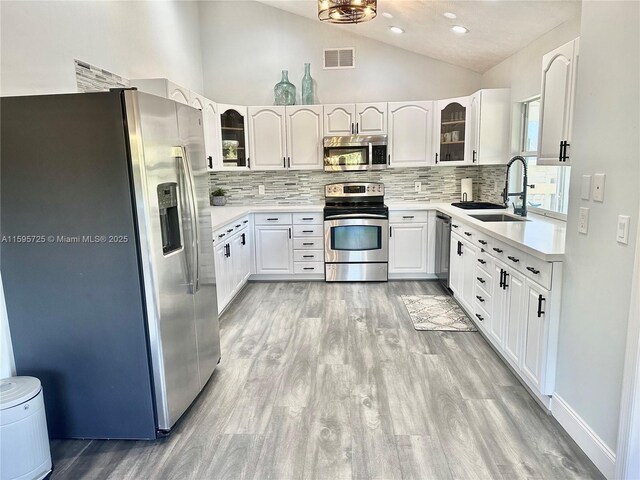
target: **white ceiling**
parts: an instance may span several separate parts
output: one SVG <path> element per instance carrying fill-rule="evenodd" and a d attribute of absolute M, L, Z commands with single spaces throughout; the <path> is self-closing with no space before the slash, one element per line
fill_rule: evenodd
<path fill-rule="evenodd" d="M 580 15 L 581 5 L 580 0 L 456 0 L 446 1 L 424 0 L 378 0 L 378 16 L 370 22 L 356 25 L 331 25 L 338 28 L 420 54 L 483 73 L 557 26 Z M 258 0 L 263 3 L 317 21 L 317 0 Z M 462 35 L 455 34 L 449 29 L 453 25 L 462 25 L 469 29 L 469 33 Z M 402 27 L 406 32 L 400 35 L 392 33 L 387 28 L 392 25 Z M 443 17 L 444 12 L 454 12 L 458 17 L 453 20 Z M 391 13 L 393 18 L 389 19 L 382 16 L 383 12 Z"/>

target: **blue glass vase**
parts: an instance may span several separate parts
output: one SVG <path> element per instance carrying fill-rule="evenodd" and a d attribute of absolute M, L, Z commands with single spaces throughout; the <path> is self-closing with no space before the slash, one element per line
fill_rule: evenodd
<path fill-rule="evenodd" d="M 288 71 L 283 69 L 282 74 L 282 78 L 280 82 L 275 85 L 274 89 L 275 105 L 295 105 L 296 87 L 288 81 Z"/>
<path fill-rule="evenodd" d="M 305 72 L 302 81 L 302 92 L 301 103 L 304 105 L 310 105 L 314 104 L 314 92 L 313 79 L 310 74 L 310 64 L 305 62 Z"/>

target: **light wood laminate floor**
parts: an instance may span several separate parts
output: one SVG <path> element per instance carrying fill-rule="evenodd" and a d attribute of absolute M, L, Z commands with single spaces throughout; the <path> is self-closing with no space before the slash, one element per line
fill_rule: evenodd
<path fill-rule="evenodd" d="M 441 286 L 432 282 L 409 282 L 326 284 L 321 282 L 250 283 L 221 318 L 222 360 L 208 385 L 169 437 L 155 442 L 55 440 L 51 446 L 55 468 L 52 479 L 353 479 L 547 479 L 602 478 L 598 471 L 552 417 L 542 410 L 477 332 L 421 332 L 414 330 L 399 295 L 406 294 L 438 293 Z"/>

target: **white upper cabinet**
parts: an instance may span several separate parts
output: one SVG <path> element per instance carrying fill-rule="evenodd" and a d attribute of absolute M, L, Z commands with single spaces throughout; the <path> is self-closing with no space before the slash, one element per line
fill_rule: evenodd
<path fill-rule="evenodd" d="M 420 101 L 416 102 L 396 102 L 388 103 L 388 127 L 389 137 L 388 141 L 389 161 L 391 167 L 416 167 L 427 166 L 431 164 L 433 120 L 433 102 L 427 101 Z"/>
<path fill-rule="evenodd" d="M 216 103 L 191 91 L 191 105 L 196 108 L 202 110 L 203 128 L 205 147 L 205 152 L 208 169 L 211 170 L 221 167 L 221 151 L 219 143 L 219 134 L 217 107 Z"/>
<path fill-rule="evenodd" d="M 468 156 L 471 155 L 471 163 L 478 163 L 478 153 L 480 141 L 481 106 L 482 91 L 478 91 L 469 97 L 468 120 L 466 127 L 466 130 L 468 139 L 465 146 L 468 151 L 464 154 Z"/>
<path fill-rule="evenodd" d="M 434 142 L 437 147 L 435 150 L 434 158 L 436 165 L 470 165 L 473 163 L 468 146 L 468 126 L 471 97 L 460 97 L 446 100 L 441 100 L 437 102 L 435 126 L 435 135 Z"/>
<path fill-rule="evenodd" d="M 272 107 L 248 107 L 248 113 L 249 135 L 249 143 L 252 159 L 252 163 L 251 168 L 257 170 L 280 170 L 287 167 L 285 106 L 274 106 Z"/>
<path fill-rule="evenodd" d="M 360 104 L 356 104 L 356 120 L 355 133 L 361 135 L 385 135 L 387 132 L 387 103 L 364 103 Z"/>
<path fill-rule="evenodd" d="M 511 116 L 510 99 L 510 89 L 483 89 L 470 96 L 467 118 L 466 133 L 467 139 L 465 157 L 471 160 L 472 164 L 488 165 L 505 164 L 510 160 L 509 149 Z"/>
<path fill-rule="evenodd" d="M 168 82 L 168 93 L 169 91 L 168 97 L 176 101 L 187 105 L 191 105 L 191 93 L 189 90 L 182 87 L 171 82 Z"/>
<path fill-rule="evenodd" d="M 570 149 L 577 70 L 577 62 L 579 54 L 579 39 L 574 40 L 543 56 L 542 69 L 541 103 L 540 116 L 540 131 L 538 148 L 539 156 L 537 163 L 541 165 L 570 165 Z"/>
<path fill-rule="evenodd" d="M 246 106 L 218 104 L 219 134 L 219 142 L 222 160 L 221 165 L 221 170 L 239 169 L 243 170 L 250 167 L 251 161 L 248 147 L 249 143 L 247 122 L 248 112 Z"/>
<path fill-rule="evenodd" d="M 191 100 L 191 96 L 192 92 L 188 89 L 176 84 L 165 78 L 157 78 L 153 79 L 134 79 L 130 81 L 132 87 L 136 87 L 140 91 L 175 100 L 176 101 L 188 105 L 192 105 Z"/>
<path fill-rule="evenodd" d="M 309 105 L 307 106 L 286 106 L 286 138 L 287 164 L 290 169 L 304 170 L 323 169 L 323 150 L 322 146 L 323 134 L 323 105 Z"/>
<path fill-rule="evenodd" d="M 355 134 L 356 122 L 356 108 L 354 104 L 329 104 L 324 106 L 324 136 L 342 136 Z"/>
<path fill-rule="evenodd" d="M 358 134 L 363 135 L 382 135 L 387 133 L 387 103 L 363 103 L 359 104 L 336 104 L 324 105 L 324 136 L 345 136 Z"/>

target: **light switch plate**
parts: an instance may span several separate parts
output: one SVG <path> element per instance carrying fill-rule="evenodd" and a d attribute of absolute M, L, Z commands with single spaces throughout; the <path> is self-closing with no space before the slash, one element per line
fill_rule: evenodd
<path fill-rule="evenodd" d="M 579 211 L 579 217 L 578 232 L 583 234 L 587 234 L 588 232 L 589 214 L 589 208 L 583 207 L 581 207 Z"/>
<path fill-rule="evenodd" d="M 593 191 L 593 200 L 599 202 L 603 202 L 604 200 L 605 178 L 605 174 L 601 173 L 594 174 Z"/>
<path fill-rule="evenodd" d="M 421 187 L 421 182 L 418 181 L 414 183 L 414 188 L 415 192 L 421 192 L 422 188 Z"/>
<path fill-rule="evenodd" d="M 581 199 L 584 200 L 590 200 L 591 192 L 591 184 L 592 176 L 590 175 L 583 175 L 582 178 Z"/>
<path fill-rule="evenodd" d="M 629 233 L 630 217 L 625 215 L 619 215 L 618 217 L 616 238 L 617 242 L 623 244 L 627 245 L 629 240 Z"/>
<path fill-rule="evenodd" d="M 265 195 L 265 186 L 261 184 L 262 185 L 258 185 L 258 194 L 261 195 Z"/>

